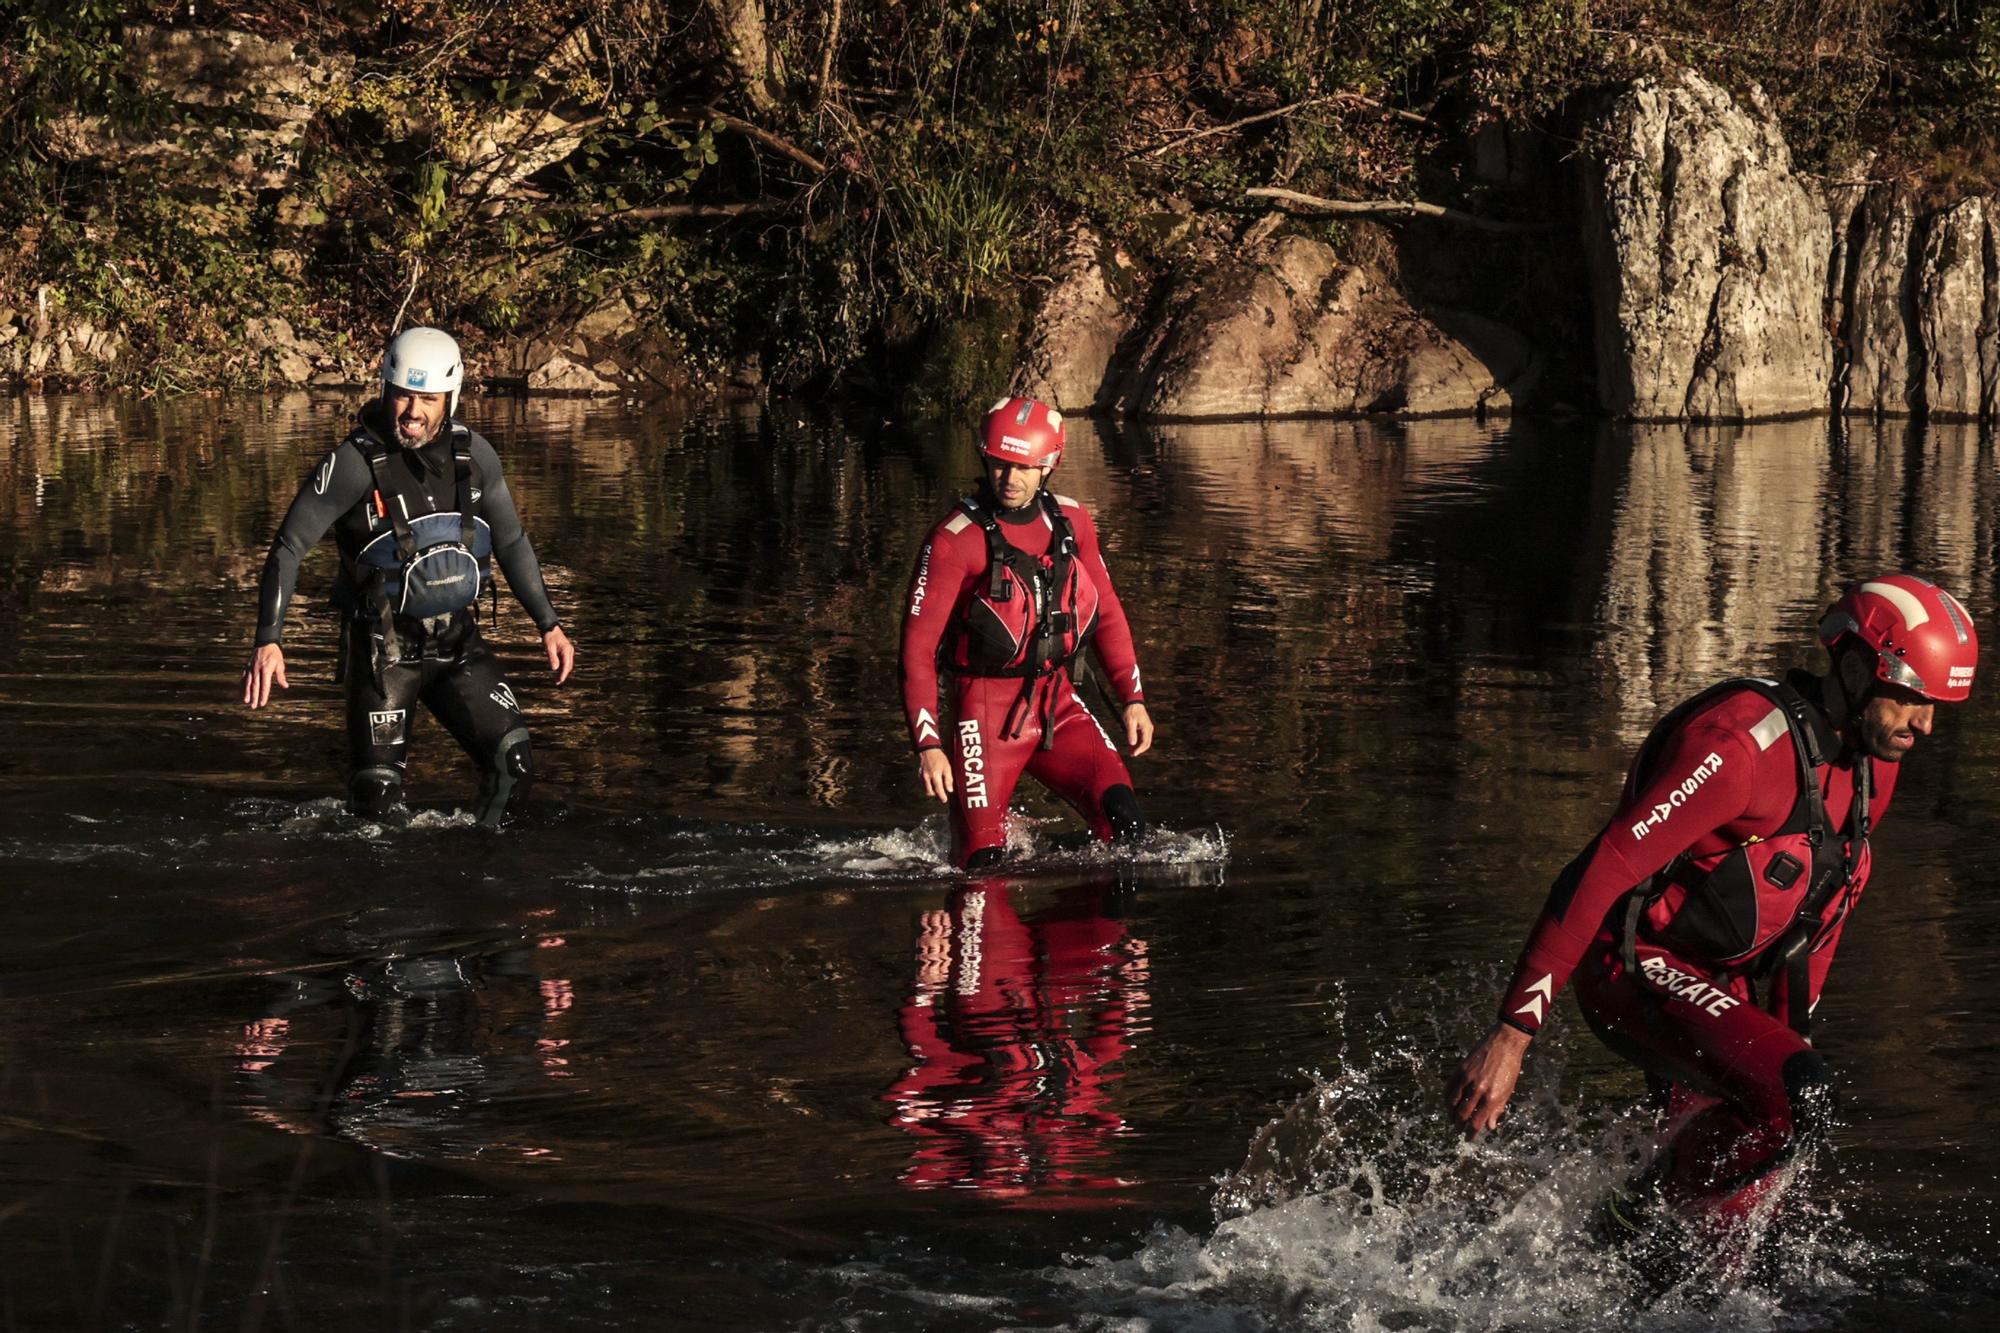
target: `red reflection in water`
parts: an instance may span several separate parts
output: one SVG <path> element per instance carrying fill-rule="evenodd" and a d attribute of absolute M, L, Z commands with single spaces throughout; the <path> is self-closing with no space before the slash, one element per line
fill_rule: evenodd
<path fill-rule="evenodd" d="M 1118 1203 L 1115 1192 L 1136 1182 L 1112 1174 L 1115 1139 L 1128 1129 L 1111 1096 L 1120 1073 L 1115 1067 L 1143 1030 L 1148 997 L 1145 946 L 1116 914 L 1116 889 L 1106 884 L 1064 891 L 1050 907 L 1020 917 L 1008 882 L 988 877 L 952 892 L 945 910 L 923 913 L 915 948 L 916 984 L 898 1016 L 902 1036 L 916 1063 L 882 1096 L 895 1107 L 891 1120 L 916 1138 L 910 1166 L 898 1178 L 910 1189 L 962 1188 L 990 1198 L 1048 1205 Z"/>

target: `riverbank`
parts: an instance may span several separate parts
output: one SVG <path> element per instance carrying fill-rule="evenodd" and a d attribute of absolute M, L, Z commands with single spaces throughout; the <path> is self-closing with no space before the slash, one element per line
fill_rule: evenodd
<path fill-rule="evenodd" d="M 955 412 L 1006 383 L 1063 404 L 1153 420 L 1332 414 L 1485 415 L 1544 410 L 1648 418 L 1754 419 L 1845 410 L 1985 419 L 2000 410 L 2000 337 L 1979 331 L 1999 302 L 1989 215 L 2000 215 L 1983 118 L 2000 104 L 2000 27 L 1902 5 L 1798 14 L 1784 7 L 1616 5 L 1489 4 L 1464 9 L 1249 2 L 1205 15 L 1138 5 L 1084 16 L 1010 6 L 904 4 L 866 15 L 742 1 L 539 0 L 477 23 L 440 4 L 361 21 L 303 5 L 48 3 L 23 8 L 4 65 L 8 252 L 0 258 L 0 381 L 21 387 L 175 391 L 367 384 L 381 340 L 401 320 L 453 328 L 488 387 L 609 397 L 831 392 L 917 413 Z"/>

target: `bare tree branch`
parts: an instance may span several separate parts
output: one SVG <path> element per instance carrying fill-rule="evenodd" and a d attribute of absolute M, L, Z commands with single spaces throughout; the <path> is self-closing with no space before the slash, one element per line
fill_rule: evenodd
<path fill-rule="evenodd" d="M 1376 200 L 1362 201 L 1333 200 L 1274 187 L 1256 187 L 1245 191 L 1247 197 L 1268 200 L 1287 210 L 1321 215 L 1396 218 L 1427 217 L 1499 233 L 1516 234 L 1547 230 L 1547 224 L 1508 221 L 1488 218 L 1456 209 L 1419 201 Z"/>
<path fill-rule="evenodd" d="M 750 122 L 709 107 L 706 114 L 730 128 L 755 140 L 792 159 L 817 174 L 824 175 L 830 170 L 825 164 L 786 140 Z"/>
<path fill-rule="evenodd" d="M 842 0 L 832 0 L 825 41 L 822 52 L 817 85 L 817 94 L 819 101 L 824 102 L 830 91 L 833 65 L 841 34 L 844 4 Z"/>
<path fill-rule="evenodd" d="M 656 205 L 631 208 L 603 207 L 589 211 L 586 216 L 609 223 L 627 222 L 632 223 L 672 219 L 713 219 L 773 215 L 787 211 L 790 202 L 774 200 L 753 200 L 729 203 Z"/>

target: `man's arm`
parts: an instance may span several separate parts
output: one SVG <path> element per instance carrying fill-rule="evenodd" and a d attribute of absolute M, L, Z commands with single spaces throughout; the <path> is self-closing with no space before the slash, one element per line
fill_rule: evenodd
<path fill-rule="evenodd" d="M 574 648 L 563 629 L 547 589 L 538 561 L 507 488 L 497 453 L 483 436 L 472 434 L 470 450 L 483 486 L 478 513 L 488 521 L 495 557 L 515 598 L 529 615 L 541 636 L 549 665 L 559 685 L 569 677 L 574 665 Z"/>
<path fill-rule="evenodd" d="M 1081 504 L 1065 505 L 1076 536 L 1079 557 L 1099 592 L 1098 627 L 1092 638 L 1092 649 L 1104 671 L 1114 698 L 1120 708 L 1125 727 L 1128 752 L 1135 757 L 1150 749 L 1155 729 L 1144 701 L 1144 689 L 1129 620 L 1110 576 L 1095 523 Z"/>
<path fill-rule="evenodd" d="M 254 709 L 268 704 L 273 687 L 288 688 L 281 642 L 286 614 L 295 592 L 300 564 L 340 515 L 361 501 L 371 487 L 368 465 L 355 448 L 342 444 L 330 452 L 303 482 L 286 515 L 269 552 L 260 581 L 253 652 L 244 672 L 243 702 Z"/>
<path fill-rule="evenodd" d="M 961 544 L 948 529 L 962 514 L 933 530 L 920 550 L 905 597 L 899 656 L 902 696 L 910 738 L 917 757 L 920 780 L 927 795 L 941 802 L 948 800 L 954 784 L 949 761 L 944 751 L 943 724 L 939 716 L 938 650 L 959 601 L 981 570 L 971 567 Z"/>
<path fill-rule="evenodd" d="M 1480 1134 L 1497 1124 L 1513 1092 L 1527 1047 L 1619 897 L 1669 864 L 1704 835 L 1744 815 L 1757 795 L 1755 752 L 1740 733 L 1704 726 L 1684 728 L 1668 741 L 1654 767 L 1656 776 L 1642 788 L 1627 794 L 1608 825 L 1554 883 L 1506 990 L 1496 1023 L 1454 1071 L 1447 1084 L 1447 1108 L 1468 1134 Z M 1690 793 L 1686 788 L 1697 769 L 1705 775 Z"/>

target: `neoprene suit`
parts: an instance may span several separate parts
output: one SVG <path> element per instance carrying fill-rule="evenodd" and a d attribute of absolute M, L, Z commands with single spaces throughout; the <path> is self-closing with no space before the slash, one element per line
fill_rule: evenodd
<path fill-rule="evenodd" d="M 1065 664 L 1038 675 L 988 674 L 981 643 L 1020 643 L 1032 637 L 1035 618 L 1028 589 L 995 602 L 987 533 L 962 505 L 932 530 L 920 552 L 906 599 L 900 653 L 903 700 L 912 743 L 919 750 L 948 747 L 955 782 L 950 802 L 953 862 L 962 866 L 996 860 L 1005 843 L 1005 812 L 1024 771 L 1077 809 L 1099 838 L 1136 837 L 1144 828 L 1127 770 L 1112 738 L 1083 704 Z M 1082 505 L 1069 497 L 1053 496 L 1017 515 L 988 509 L 1004 542 L 1042 567 L 1051 564 L 1056 531 L 1049 512 L 1053 509 L 1073 532 L 1075 549 L 1055 610 L 1070 618 L 1069 642 L 1088 642 L 1108 676 L 1110 690 L 1120 708 L 1144 699 L 1131 631 L 1104 561 L 1095 527 Z M 940 664 L 949 675 L 950 707 L 940 719 Z"/>
<path fill-rule="evenodd" d="M 1806 895 L 1805 876 L 1782 848 L 1800 846 L 1801 768 L 1791 722 L 1768 694 L 1749 688 L 1726 689 L 1702 702 L 1653 740 L 1629 776 L 1617 811 L 1601 833 L 1558 879 L 1531 934 L 1501 1005 L 1500 1020 L 1533 1034 L 1561 988 L 1573 978 L 1585 1017 L 1611 1048 L 1671 1087 L 1674 1127 L 1658 1174 L 1668 1203 L 1717 1218 L 1739 1214 L 1758 1200 L 1776 1167 L 1829 1127 L 1835 1104 L 1834 1080 L 1804 1035 L 1846 922 L 1870 875 L 1865 838 L 1854 838 L 1857 762 L 1819 711 L 1819 680 L 1796 672 L 1788 681 L 1824 762 L 1814 768 L 1840 869 L 1819 928 L 1801 932 L 1808 950 L 1797 970 L 1763 967 L 1788 922 L 1775 919 Z M 1899 766 L 1869 758 L 1872 816 L 1887 810 Z M 1735 918 L 1750 955 L 1719 958 L 1712 926 Z M 1717 915 L 1718 898 L 1736 902 Z M 1766 984 L 1761 1004 L 1753 983 Z"/>
<path fill-rule="evenodd" d="M 357 563 L 362 548 L 389 529 L 376 498 L 379 480 L 409 504 L 412 516 L 455 510 L 457 485 L 451 427 L 419 450 L 395 445 L 394 428 L 378 400 L 361 410 L 356 432 L 333 449 L 304 480 L 268 555 L 260 585 L 257 645 L 280 642 L 301 561 L 331 527 L 342 559 L 333 600 L 345 618 L 343 653 L 350 749 L 349 808 L 359 814 L 377 816 L 400 799 L 411 710 L 421 700 L 477 764 L 483 777 L 476 815 L 491 825 L 522 795 L 533 773 L 529 734 L 514 695 L 477 625 L 477 605 L 427 620 L 394 617 L 394 646 L 382 644 L 380 628 L 367 615 Z M 490 530 L 493 555 L 518 600 L 543 634 L 559 624 L 533 551 L 506 487 L 496 451 L 481 435 L 465 431 L 477 486 L 472 496 L 473 510 Z M 377 460 L 373 471 L 363 449 L 374 450 Z"/>

